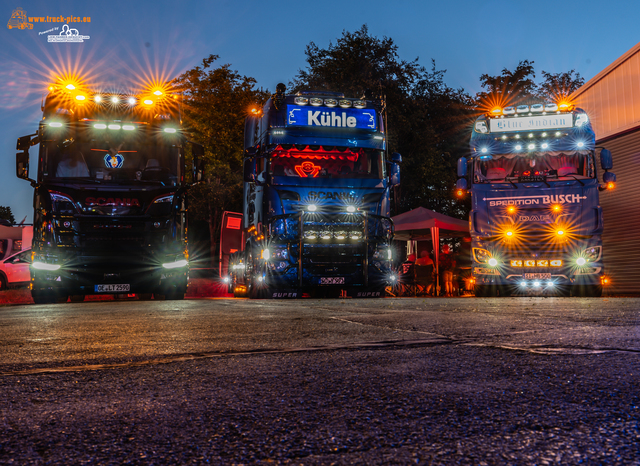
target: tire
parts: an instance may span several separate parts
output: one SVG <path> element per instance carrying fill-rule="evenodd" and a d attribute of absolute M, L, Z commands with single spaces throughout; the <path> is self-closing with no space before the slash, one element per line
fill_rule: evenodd
<path fill-rule="evenodd" d="M 52 304 L 58 302 L 58 294 L 52 291 L 37 290 L 32 290 L 32 297 L 35 304 Z"/>
<path fill-rule="evenodd" d="M 3 291 L 7 290 L 7 281 L 5 277 L 4 276 L 0 276 L 0 291 Z"/>
<path fill-rule="evenodd" d="M 498 294 L 498 287 L 495 285 L 475 285 L 474 289 L 476 297 L 496 297 Z"/>
<path fill-rule="evenodd" d="M 183 287 L 172 287 L 171 289 L 167 291 L 164 295 L 164 299 L 167 300 L 184 300 L 186 292 L 186 289 Z"/>
<path fill-rule="evenodd" d="M 137 294 L 138 299 L 142 301 L 147 301 L 152 299 L 153 297 L 153 293 L 141 293 Z"/>
<path fill-rule="evenodd" d="M 474 295 L 477 297 L 484 297 L 488 296 L 488 291 L 486 286 L 484 285 L 475 285 L 474 288 Z"/>
<path fill-rule="evenodd" d="M 578 297 L 601 297 L 603 290 L 602 285 L 574 285 L 572 292 L 573 296 Z"/>
<path fill-rule="evenodd" d="M 185 293 L 183 292 L 176 291 L 168 294 L 165 294 L 165 300 L 184 300 L 185 298 Z"/>

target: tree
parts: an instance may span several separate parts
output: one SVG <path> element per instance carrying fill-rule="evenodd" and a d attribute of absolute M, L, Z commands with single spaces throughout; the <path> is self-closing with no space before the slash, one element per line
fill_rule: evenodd
<path fill-rule="evenodd" d="M 265 101 L 268 95 L 265 91 L 256 88 L 256 82 L 254 78 L 243 76 L 231 69 L 229 63 L 214 68 L 213 63 L 220 58 L 214 54 L 203 60 L 202 65 L 187 71 L 177 78 L 173 84 L 183 91 L 185 109 L 184 119 L 194 141 L 205 146 L 205 182 L 199 184 L 191 189 L 189 200 L 189 218 L 207 222 L 209 232 L 211 261 L 215 257 L 223 211 L 228 210 L 240 211 L 242 207 L 242 186 L 243 140 L 244 122 L 250 108 Z"/>
<path fill-rule="evenodd" d="M 493 76 L 486 74 L 481 75 L 480 80 L 482 88 L 487 90 L 477 94 L 476 98 L 480 107 L 484 110 L 489 111 L 493 108 L 498 107 L 514 106 L 530 100 L 537 98 L 537 86 L 534 80 L 535 76 L 533 61 L 525 60 L 520 62 L 514 71 L 504 68 L 499 76 Z"/>
<path fill-rule="evenodd" d="M 8 207 L 0 206 L 0 219 L 3 219 L 8 221 L 12 224 L 16 223 L 15 222 L 15 219 L 10 207 Z"/>
<path fill-rule="evenodd" d="M 538 87 L 538 94 L 539 98 L 546 101 L 550 100 L 555 101 L 559 101 L 567 98 L 584 84 L 584 79 L 573 69 L 567 72 L 554 74 L 542 71 L 542 74 L 545 79 Z"/>
<path fill-rule="evenodd" d="M 444 83 L 445 70 L 437 70 L 434 62 L 429 72 L 417 59 L 410 61 L 399 58 L 398 49 L 391 38 L 385 37 L 381 39 L 370 35 L 367 26 L 363 25 L 360 29 L 354 32 L 343 31 L 342 36 L 325 48 L 321 48 L 312 42 L 306 47 L 307 67 L 300 70 L 290 84 L 295 90 L 312 89 L 343 92 L 349 97 L 360 97 L 367 88 L 375 94 L 386 96 L 387 127 L 387 142 L 391 152 L 397 151 L 403 155 L 402 179 L 398 210 L 403 211 L 419 206 L 424 206 L 444 213 L 464 215 L 459 206 L 452 196 L 455 179 L 455 160 L 469 149 L 460 142 L 468 140 L 472 99 L 462 90 L 453 90 Z"/>
<path fill-rule="evenodd" d="M 534 61 L 525 60 L 520 62 L 514 71 L 504 68 L 499 76 L 493 76 L 486 74 L 481 75 L 480 79 L 481 85 L 487 91 L 479 92 L 476 96 L 477 106 L 483 111 L 489 111 L 493 108 L 545 102 L 557 102 L 566 98 L 584 84 L 584 79 L 574 70 L 562 73 L 550 73 L 542 70 L 543 81 L 538 85 L 535 81 Z"/>

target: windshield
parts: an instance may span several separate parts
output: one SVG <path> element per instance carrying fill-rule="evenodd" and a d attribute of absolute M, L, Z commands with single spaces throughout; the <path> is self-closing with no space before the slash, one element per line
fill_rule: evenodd
<path fill-rule="evenodd" d="M 178 185 L 182 174 L 182 159 L 176 135 L 169 135 L 139 126 L 133 131 L 82 128 L 43 143 L 42 172 L 44 180 L 92 182 L 118 184 L 125 182 L 147 183 L 168 186 Z M 52 134 L 47 134 L 47 139 L 51 139 Z"/>
<path fill-rule="evenodd" d="M 571 154 L 562 153 L 554 154 L 549 153 L 543 154 L 511 154 L 496 156 L 484 156 L 474 160 L 474 183 L 511 182 L 544 181 L 587 179 L 596 177 L 592 152 L 587 151 L 577 152 Z"/>
<path fill-rule="evenodd" d="M 271 175 L 278 177 L 313 178 L 360 179 L 380 179 L 385 177 L 383 151 L 370 149 L 322 150 L 305 149 L 301 151 L 293 149 L 291 150 L 278 150 L 271 155 L 270 170 Z"/>

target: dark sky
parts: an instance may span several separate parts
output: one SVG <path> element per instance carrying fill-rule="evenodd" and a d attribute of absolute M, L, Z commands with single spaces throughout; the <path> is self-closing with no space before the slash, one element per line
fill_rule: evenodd
<path fill-rule="evenodd" d="M 29 17 L 91 17 L 91 23 L 74 22 L 69 25 L 90 38 L 83 43 L 49 43 L 46 36 L 59 33 L 65 22 L 36 23 L 31 31 L 0 27 L 0 138 L 5 164 L 0 173 L 0 205 L 11 207 L 17 221 L 32 220 L 32 187 L 15 176 L 15 142 L 18 136 L 34 133 L 41 117 L 40 102 L 55 72 L 75 70 L 88 74 L 107 88 L 128 90 L 146 76 L 173 78 L 211 54 L 220 55 L 220 63 L 228 63 L 242 74 L 256 78 L 259 86 L 273 91 L 278 82 L 288 82 L 305 63 L 304 47 L 312 41 L 323 48 L 340 36 L 343 30 L 354 31 L 367 23 L 371 35 L 391 37 L 399 48 L 399 57 L 409 60 L 417 58 L 427 67 L 434 58 L 437 68 L 447 70 L 445 80 L 448 85 L 474 94 L 479 91 L 479 77 L 484 73 L 498 75 L 503 68 L 514 69 L 521 60 L 533 60 L 539 76 L 542 70 L 555 73 L 576 69 L 587 81 L 640 41 L 637 26 L 640 10 L 640 3 L 624 1 L 477 1 L 390 1 L 328 0 L 315 2 L 297 1 L 134 1 L 53 1 L 1 0 L 0 18 L 8 22 L 14 9 L 21 7 Z M 32 150 L 31 176 L 35 177 L 35 150 Z M 61 29 L 42 34 L 56 26 Z"/>

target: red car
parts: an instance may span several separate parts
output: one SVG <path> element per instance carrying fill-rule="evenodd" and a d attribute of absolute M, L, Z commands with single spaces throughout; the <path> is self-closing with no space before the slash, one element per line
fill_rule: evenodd
<path fill-rule="evenodd" d="M 30 281 L 31 249 L 27 249 L 17 253 L 0 262 L 0 290 L 6 290 L 7 288 L 11 288 L 29 285 Z"/>

